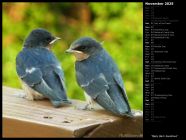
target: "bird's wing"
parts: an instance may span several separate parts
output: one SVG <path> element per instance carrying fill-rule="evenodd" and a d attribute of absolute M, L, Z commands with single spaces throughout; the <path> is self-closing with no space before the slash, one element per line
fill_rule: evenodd
<path fill-rule="evenodd" d="M 52 98 L 53 100 L 52 95 L 52 90 L 48 85 L 43 79 L 42 76 L 43 76 L 41 70 L 38 68 L 32 68 L 28 69 L 25 65 L 18 60 L 17 62 L 16 69 L 18 74 L 21 79 L 22 80 L 29 86 L 40 93 L 47 97 L 51 99 Z"/>
<path fill-rule="evenodd" d="M 26 66 L 25 59 L 25 57 L 23 55 L 19 54 L 16 59 L 16 70 L 19 77 L 27 84 L 31 87 L 32 87 L 36 84 L 39 84 L 41 81 L 42 77 L 42 73 L 39 68 L 31 67 Z"/>
<path fill-rule="evenodd" d="M 90 96 L 99 104 L 104 108 L 108 110 L 117 114 L 117 110 L 115 104 L 111 98 L 110 97 L 107 91 L 109 90 L 109 86 L 107 81 L 106 81 L 105 77 L 102 73 L 97 77 L 96 77 L 88 82 L 83 84 L 80 84 L 80 86 L 84 89 L 86 93 Z"/>
<path fill-rule="evenodd" d="M 52 71 L 47 75 L 42 73 L 42 71 L 40 68 L 32 67 L 28 66 L 29 62 L 28 61 L 30 60 L 26 59 L 25 59 L 24 55 L 20 54 L 19 54 L 16 59 L 16 69 L 19 76 L 25 83 L 35 90 L 47 97 L 51 100 L 54 106 L 59 106 L 59 102 L 62 101 L 63 101 L 60 94 L 65 94 L 64 96 L 66 97 L 66 92 L 62 93 L 57 93 L 56 90 L 50 85 L 54 85 L 55 82 L 59 81 L 57 78 L 60 77 L 62 77 L 61 75 L 59 76 L 59 71 L 54 73 Z M 64 99 L 64 103 L 66 103 L 66 98 Z M 56 87 L 59 85 L 55 85 Z M 56 102 L 57 100 L 58 102 L 58 103 Z M 52 70 L 51 68 L 50 70 Z M 50 81 L 51 79 L 51 83 Z M 56 77 L 56 80 L 55 79 Z"/>
<path fill-rule="evenodd" d="M 90 96 L 94 99 L 100 94 L 105 91 L 109 89 L 107 81 L 106 82 L 105 78 L 103 74 L 100 74 L 99 76 L 92 79 L 88 81 L 87 79 L 86 83 L 81 83 L 80 85 L 89 95 Z"/>
<path fill-rule="evenodd" d="M 116 72 L 113 74 L 113 76 L 115 81 L 121 90 L 123 92 L 121 92 L 126 103 L 127 103 L 128 107 L 129 111 L 130 109 L 130 108 L 128 100 L 126 93 L 125 87 L 124 86 L 123 81 L 120 74 Z"/>

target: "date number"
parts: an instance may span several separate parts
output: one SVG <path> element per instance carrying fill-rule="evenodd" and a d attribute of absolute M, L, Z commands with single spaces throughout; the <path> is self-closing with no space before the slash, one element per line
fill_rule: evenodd
<path fill-rule="evenodd" d="M 165 5 L 174 5 L 174 3 L 172 2 L 165 2 Z"/>

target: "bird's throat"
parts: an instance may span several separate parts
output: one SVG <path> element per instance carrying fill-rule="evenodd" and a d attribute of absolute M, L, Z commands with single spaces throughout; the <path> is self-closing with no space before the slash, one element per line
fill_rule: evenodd
<path fill-rule="evenodd" d="M 50 43 L 47 47 L 47 49 L 51 51 L 52 45 Z"/>
<path fill-rule="evenodd" d="M 77 61 L 81 61 L 86 59 L 90 56 L 89 55 L 84 53 L 80 51 L 74 51 L 73 53 L 76 58 Z"/>

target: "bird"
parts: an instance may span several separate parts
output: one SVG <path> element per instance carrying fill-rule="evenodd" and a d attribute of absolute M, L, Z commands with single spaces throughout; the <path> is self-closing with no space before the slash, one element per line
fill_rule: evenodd
<path fill-rule="evenodd" d="M 64 73 L 60 63 L 52 52 L 51 50 L 52 44 L 61 38 L 53 36 L 50 32 L 45 29 L 41 28 L 37 28 L 33 30 L 29 33 L 29 34 L 24 41 L 22 50 L 20 51 L 16 57 L 16 71 L 21 82 L 25 94 L 20 96 L 23 97 L 27 99 L 32 101 L 35 100 L 40 100 L 46 98 L 48 98 L 51 102 L 54 107 L 59 107 L 67 104 L 71 104 L 71 101 L 67 98 L 65 80 Z"/>
<path fill-rule="evenodd" d="M 102 46 L 102 43 L 99 42 L 93 38 L 89 37 L 82 37 L 72 42 L 70 46 L 65 52 L 70 53 L 74 55 L 76 59 L 75 63 L 75 67 L 76 79 L 78 84 L 84 91 L 85 97 L 87 101 L 87 103 L 84 109 L 91 109 L 93 108 L 95 103 L 97 103 L 105 109 L 110 112 L 114 114 L 119 116 L 123 116 L 132 117 L 133 115 L 132 111 L 131 110 L 126 92 L 122 78 L 122 77 L 116 64 L 112 58 Z"/>

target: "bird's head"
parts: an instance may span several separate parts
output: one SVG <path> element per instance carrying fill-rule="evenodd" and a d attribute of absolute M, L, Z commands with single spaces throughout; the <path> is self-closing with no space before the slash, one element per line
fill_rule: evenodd
<path fill-rule="evenodd" d="M 73 53 L 75 56 L 77 60 L 77 61 L 81 61 L 86 59 L 90 56 L 95 54 L 101 50 L 102 50 L 102 46 L 101 43 L 92 38 L 88 37 L 84 37 L 76 40 L 71 44 L 69 49 L 67 50 L 66 51 L 66 52 L 71 53 Z"/>
<path fill-rule="evenodd" d="M 45 47 L 49 49 L 50 49 L 53 43 L 59 39 L 61 38 L 55 37 L 51 34 L 51 33 L 46 30 L 41 28 L 37 28 L 37 29 L 32 30 L 30 34 L 29 34 L 25 40 L 24 45 L 24 47 L 33 47 L 31 48 L 38 47 Z"/>

